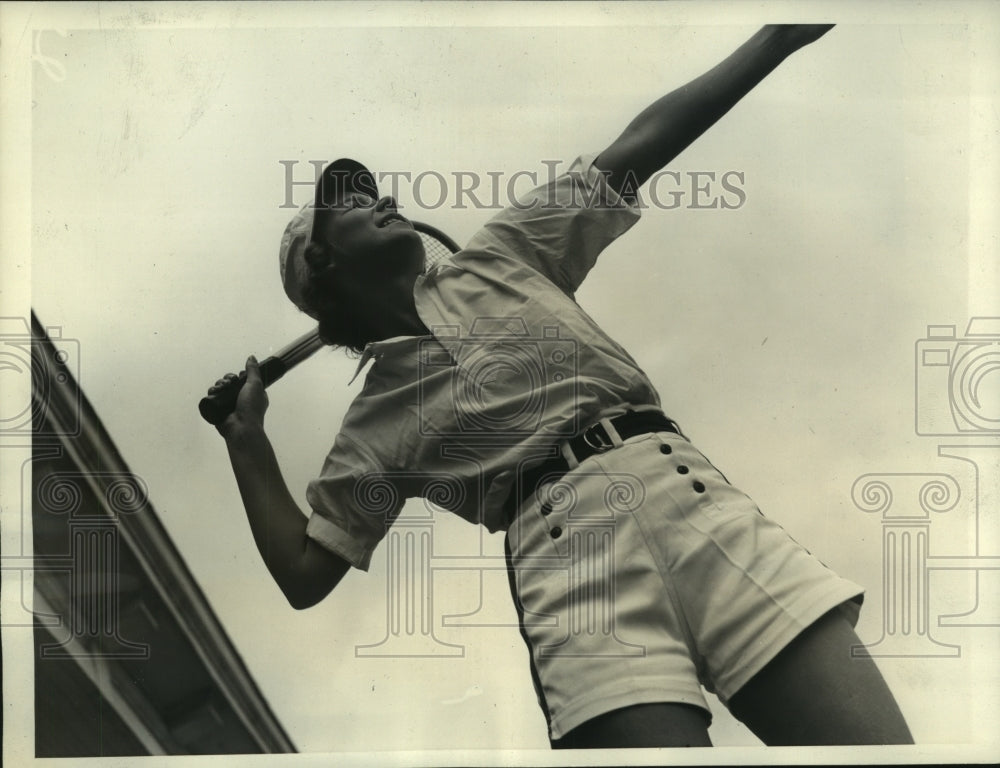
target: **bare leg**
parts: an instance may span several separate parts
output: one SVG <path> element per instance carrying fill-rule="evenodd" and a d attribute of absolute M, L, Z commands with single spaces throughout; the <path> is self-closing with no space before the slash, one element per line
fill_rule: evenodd
<path fill-rule="evenodd" d="M 559 740 L 552 742 L 552 749 L 712 746 L 708 734 L 709 716 L 701 708 L 685 704 L 669 703 L 659 703 L 631 706 L 607 713 L 584 723 Z"/>
<path fill-rule="evenodd" d="M 847 619 L 838 610 L 827 614 L 801 634 L 730 700 L 730 711 L 768 745 L 910 744 L 912 737 L 892 693 L 871 658 L 851 658 L 850 647 L 861 643 Z"/>

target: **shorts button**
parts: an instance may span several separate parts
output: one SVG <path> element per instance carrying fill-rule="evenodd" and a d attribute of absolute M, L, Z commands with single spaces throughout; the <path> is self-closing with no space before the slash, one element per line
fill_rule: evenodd
<path fill-rule="evenodd" d="M 545 502 L 540 506 L 540 511 L 543 516 L 548 516 L 552 511 L 552 506 L 549 502 Z"/>
<path fill-rule="evenodd" d="M 687 474 L 689 471 L 688 467 L 684 465 L 679 465 L 677 468 L 677 472 L 681 474 Z"/>
<path fill-rule="evenodd" d="M 668 455 L 672 453 L 672 449 L 670 445 L 664 444 L 660 446 L 660 452 L 665 455 Z"/>
<path fill-rule="evenodd" d="M 562 529 L 557 526 L 552 528 L 550 534 L 553 539 L 559 538 L 562 534 Z"/>
<path fill-rule="evenodd" d="M 694 490 L 698 493 L 703 493 L 706 489 L 704 484 L 699 481 L 694 481 L 693 486 Z"/>

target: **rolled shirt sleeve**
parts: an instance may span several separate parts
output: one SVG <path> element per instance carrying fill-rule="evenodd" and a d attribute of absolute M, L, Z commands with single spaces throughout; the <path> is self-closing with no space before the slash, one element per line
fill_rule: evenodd
<path fill-rule="evenodd" d="M 469 254 L 500 254 L 513 256 L 546 277 L 568 295 L 572 296 L 596 262 L 597 257 L 612 242 L 631 227 L 640 217 L 639 207 L 621 197 L 608 185 L 606 176 L 593 163 L 595 155 L 577 157 L 565 173 L 540 186 L 490 220 L 472 239 L 464 251 Z"/>
<path fill-rule="evenodd" d="M 405 500 L 396 484 L 390 482 L 377 464 L 360 445 L 341 432 L 327 457 L 320 476 L 309 483 L 306 494 L 307 500 L 313 511 L 307 525 L 307 535 L 325 548 L 345 559 L 355 567 L 367 571 L 370 565 L 372 553 L 401 509 Z"/>

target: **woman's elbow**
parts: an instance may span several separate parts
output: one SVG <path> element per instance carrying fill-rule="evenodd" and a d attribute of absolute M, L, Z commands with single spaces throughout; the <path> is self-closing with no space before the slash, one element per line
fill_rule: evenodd
<path fill-rule="evenodd" d="M 296 610 L 303 610 L 317 605 L 337 586 L 350 567 L 349 563 L 336 555 L 317 547 L 309 547 L 300 562 L 291 572 L 281 587 L 284 595 L 290 606 Z"/>
<path fill-rule="evenodd" d="M 328 592 L 324 594 L 293 590 L 287 590 L 283 593 L 289 605 L 297 611 L 305 610 L 314 606 L 321 602 Z"/>

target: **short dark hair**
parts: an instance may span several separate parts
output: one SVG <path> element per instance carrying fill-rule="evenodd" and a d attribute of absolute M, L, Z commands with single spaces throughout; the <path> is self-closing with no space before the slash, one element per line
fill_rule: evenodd
<path fill-rule="evenodd" d="M 336 347 L 343 347 L 360 354 L 371 339 L 367 329 L 362 323 L 349 298 L 343 295 L 342 283 L 337 276 L 350 258 L 345 252 L 330 244 L 320 241 L 311 241 L 303 253 L 309 269 L 307 279 L 302 292 L 303 300 L 319 320 L 319 336 L 325 344 Z"/>

